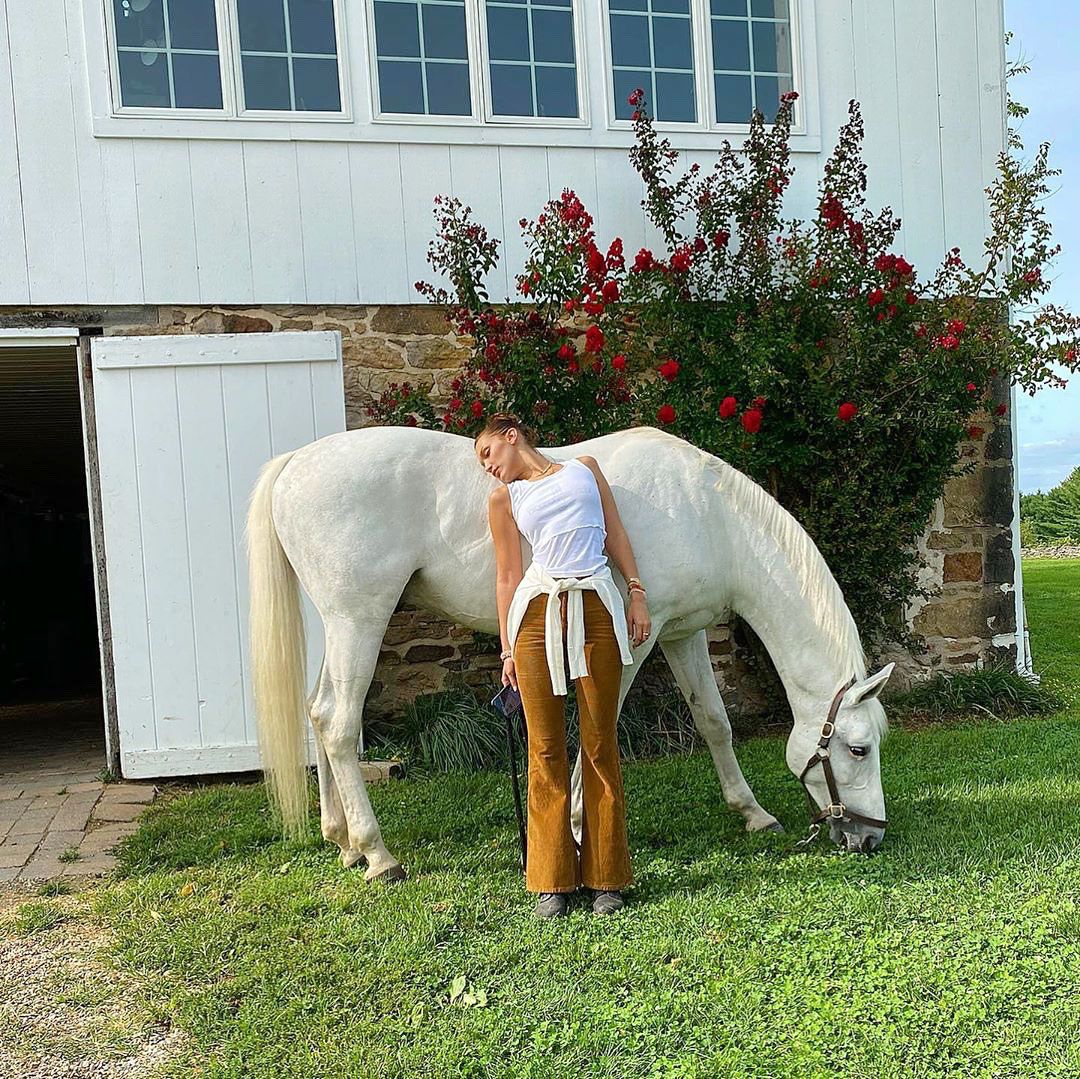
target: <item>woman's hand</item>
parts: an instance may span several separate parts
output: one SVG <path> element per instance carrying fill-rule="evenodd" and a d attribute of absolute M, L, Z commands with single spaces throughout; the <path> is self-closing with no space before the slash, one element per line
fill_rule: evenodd
<path fill-rule="evenodd" d="M 628 620 L 632 646 L 637 647 L 648 637 L 651 631 L 651 620 L 648 610 L 645 596 L 640 589 L 635 588 L 631 590 Z"/>
<path fill-rule="evenodd" d="M 502 685 L 505 686 L 509 681 L 517 691 L 518 687 L 517 676 L 513 657 L 509 656 L 504 661 L 502 675 Z"/>

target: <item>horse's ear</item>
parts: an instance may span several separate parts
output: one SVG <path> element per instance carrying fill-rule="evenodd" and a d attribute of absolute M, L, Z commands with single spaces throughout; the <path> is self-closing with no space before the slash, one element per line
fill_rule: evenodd
<path fill-rule="evenodd" d="M 895 666 L 895 662 L 890 662 L 879 672 L 861 681 L 857 681 L 847 692 L 845 696 L 845 703 L 851 706 L 858 705 L 878 696 L 881 690 L 887 682 Z"/>

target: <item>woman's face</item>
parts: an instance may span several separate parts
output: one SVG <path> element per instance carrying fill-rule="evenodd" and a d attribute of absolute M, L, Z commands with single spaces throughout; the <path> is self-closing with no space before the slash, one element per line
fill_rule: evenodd
<path fill-rule="evenodd" d="M 485 436 L 477 443 L 476 452 L 478 461 L 484 470 L 502 482 L 507 483 L 515 479 L 523 469 L 518 442 L 519 433 L 515 427 L 502 434 L 493 434 Z"/>

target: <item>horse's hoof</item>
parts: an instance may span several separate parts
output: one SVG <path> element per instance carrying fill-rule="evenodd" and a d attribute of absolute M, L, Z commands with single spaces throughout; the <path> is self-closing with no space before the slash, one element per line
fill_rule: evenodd
<path fill-rule="evenodd" d="M 343 868 L 350 869 L 365 863 L 364 855 L 358 850 L 342 850 L 340 856 L 340 861 Z"/>
<path fill-rule="evenodd" d="M 391 867 L 369 878 L 369 882 L 377 882 L 383 884 L 392 884 L 404 881 L 407 877 L 404 867 L 399 864 Z"/>
<path fill-rule="evenodd" d="M 773 823 L 767 826 L 764 830 L 770 832 L 783 834 L 785 830 L 782 824 L 778 821 L 774 821 Z"/>

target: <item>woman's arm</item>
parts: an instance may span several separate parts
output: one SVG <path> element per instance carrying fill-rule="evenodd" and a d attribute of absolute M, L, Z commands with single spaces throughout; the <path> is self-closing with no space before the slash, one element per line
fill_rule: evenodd
<path fill-rule="evenodd" d="M 605 521 L 606 537 L 605 548 L 626 580 L 638 576 L 638 570 L 630 542 L 618 512 L 613 493 L 596 460 L 590 456 L 583 456 L 579 459 L 588 466 L 595 476 L 601 497 Z M 644 593 L 635 587 L 630 591 L 629 602 L 628 623 L 632 644 L 639 645 L 651 633 L 651 621 Z"/>
<path fill-rule="evenodd" d="M 523 576 L 519 531 L 511 511 L 509 492 L 505 485 L 501 485 L 488 497 L 489 524 L 495 548 L 496 566 L 496 596 L 502 652 L 508 649 L 507 618 L 509 606 L 515 591 Z"/>

